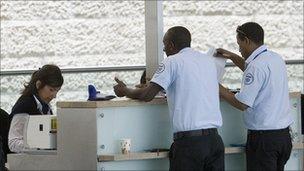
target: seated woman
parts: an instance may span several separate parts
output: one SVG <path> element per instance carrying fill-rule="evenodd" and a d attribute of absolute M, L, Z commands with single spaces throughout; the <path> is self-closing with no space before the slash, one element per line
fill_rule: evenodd
<path fill-rule="evenodd" d="M 27 121 L 28 115 L 52 115 L 53 113 L 49 104 L 53 98 L 55 98 L 63 83 L 63 77 L 61 71 L 58 66 L 52 65 L 44 65 L 43 67 L 36 71 L 32 74 L 30 82 L 26 84 L 21 96 L 19 98 L 13 107 L 10 116 L 11 123 L 9 132 L 8 145 L 12 152 L 20 152 L 25 150 L 29 148 L 24 139 L 25 125 Z"/>

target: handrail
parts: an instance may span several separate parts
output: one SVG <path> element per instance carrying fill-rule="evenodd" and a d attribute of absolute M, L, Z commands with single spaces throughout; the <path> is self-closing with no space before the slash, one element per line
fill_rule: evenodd
<path fill-rule="evenodd" d="M 132 71 L 143 70 L 147 67 L 144 65 L 139 65 L 135 66 L 135 65 L 133 66 L 112 66 L 94 67 L 83 67 L 65 68 L 61 68 L 62 73 L 79 73 L 84 72 L 82 73 L 93 72 L 104 72 L 125 71 Z M 37 70 L 29 69 L 25 69 L 21 70 L 4 70 L 0 72 L 0 75 L 6 76 L 11 75 L 19 75 L 32 74 L 32 73 Z"/>
<path fill-rule="evenodd" d="M 138 71 L 146 69 L 146 66 L 144 65 L 132 65 L 130 66 L 113 66 L 93 67 L 82 67 L 66 68 L 62 68 L 62 73 L 78 73 L 97 72 L 107 72 L 126 71 Z M 13 69 L 15 70 L 6 70 L 0 71 L 0 75 L 2 76 L 19 75 L 26 75 L 31 74 L 36 70 L 30 69 L 17 70 Z M 304 60 L 303 59 L 300 59 L 296 60 L 286 60 L 286 64 L 289 65 L 291 65 L 304 64 Z M 227 62 L 226 65 L 226 67 L 235 67 L 235 64 L 231 62 Z"/>

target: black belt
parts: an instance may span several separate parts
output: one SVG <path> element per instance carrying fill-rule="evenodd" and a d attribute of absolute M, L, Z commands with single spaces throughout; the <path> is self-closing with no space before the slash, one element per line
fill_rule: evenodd
<path fill-rule="evenodd" d="M 174 140 L 180 139 L 183 138 L 198 136 L 201 136 L 213 134 L 218 134 L 217 129 L 215 128 L 210 128 L 208 129 L 204 129 L 196 130 L 186 131 L 178 132 L 174 133 L 173 138 L 174 136 Z"/>
<path fill-rule="evenodd" d="M 248 130 L 248 134 L 251 135 L 261 134 L 265 134 L 280 133 L 289 133 L 289 127 L 286 127 L 288 128 L 273 130 Z"/>

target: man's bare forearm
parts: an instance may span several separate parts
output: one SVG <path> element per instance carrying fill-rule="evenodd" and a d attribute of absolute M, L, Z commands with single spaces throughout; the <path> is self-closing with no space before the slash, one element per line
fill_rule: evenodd
<path fill-rule="evenodd" d="M 162 88 L 158 85 L 153 83 L 149 83 L 147 87 L 134 89 L 129 88 L 125 87 L 124 89 L 124 93 L 128 98 L 137 99 L 143 101 L 147 101 L 145 102 L 151 101 Z"/>
<path fill-rule="evenodd" d="M 243 72 L 245 69 L 245 59 L 237 55 L 234 55 L 230 57 L 230 58 L 235 65 L 238 66 Z"/>
<path fill-rule="evenodd" d="M 225 99 L 229 104 L 242 111 L 246 110 L 247 108 L 247 106 L 240 102 L 235 98 L 234 94 L 227 89 L 221 85 L 220 86 L 220 93 L 221 97 Z"/>
<path fill-rule="evenodd" d="M 135 89 L 129 88 L 126 87 L 124 90 L 126 97 L 134 99 L 136 99 L 140 100 L 145 101 L 143 97 L 144 97 L 144 89 L 142 88 Z"/>

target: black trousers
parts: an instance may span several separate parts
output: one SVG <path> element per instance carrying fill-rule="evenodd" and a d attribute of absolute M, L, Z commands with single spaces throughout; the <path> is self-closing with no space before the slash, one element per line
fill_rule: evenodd
<path fill-rule="evenodd" d="M 291 153 L 292 147 L 291 137 L 289 132 L 289 128 L 279 130 L 261 131 L 248 131 L 246 148 L 246 152 L 247 170 L 256 170 L 263 171 L 261 170 L 270 171 L 274 170 L 279 171 L 283 171 L 285 165 L 289 158 Z"/>
<path fill-rule="evenodd" d="M 171 146 L 169 155 L 170 163 L 170 171 L 183 170 L 189 170 L 222 171 L 224 170 L 224 146 L 223 142 L 221 138 L 216 131 L 198 136 L 197 135 L 193 136 L 180 138 L 174 141 Z"/>

